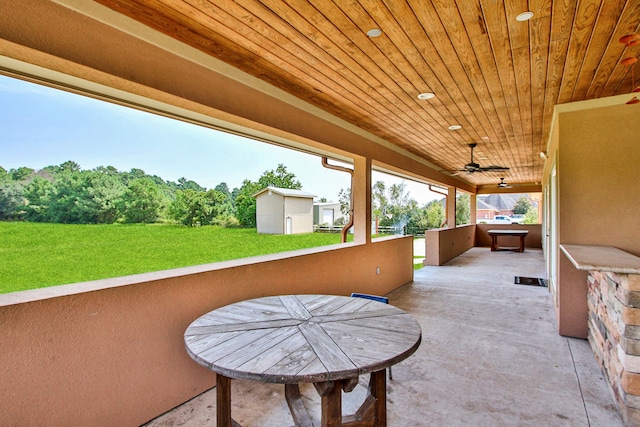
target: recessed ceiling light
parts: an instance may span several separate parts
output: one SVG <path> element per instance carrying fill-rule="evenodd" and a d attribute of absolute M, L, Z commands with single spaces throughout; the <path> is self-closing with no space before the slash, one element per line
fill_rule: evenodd
<path fill-rule="evenodd" d="M 450 130 L 458 130 L 462 128 L 462 126 L 458 124 L 454 124 L 456 125 L 451 125 L 447 128 Z"/>
<path fill-rule="evenodd" d="M 435 93 L 431 92 L 425 92 L 417 95 L 418 98 L 424 100 L 426 100 L 431 99 L 435 97 Z"/>
<path fill-rule="evenodd" d="M 369 30 L 366 33 L 368 37 L 378 37 L 382 34 L 382 30 L 381 30 L 377 28 L 373 28 Z"/>
<path fill-rule="evenodd" d="M 520 22 L 522 22 L 530 20 L 534 15 L 534 13 L 530 11 L 525 11 L 527 12 L 523 12 L 516 16 L 516 20 Z"/>

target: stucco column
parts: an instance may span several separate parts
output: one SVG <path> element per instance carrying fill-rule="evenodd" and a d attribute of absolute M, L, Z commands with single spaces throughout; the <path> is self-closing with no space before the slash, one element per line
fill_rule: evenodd
<path fill-rule="evenodd" d="M 470 195 L 470 224 L 476 224 L 477 218 L 477 195 L 473 193 L 471 194 Z"/>
<path fill-rule="evenodd" d="M 354 159 L 354 172 L 353 177 L 352 192 L 354 216 L 354 241 L 358 243 L 371 243 L 371 219 L 372 215 L 371 206 L 371 158 L 358 157 Z"/>
<path fill-rule="evenodd" d="M 447 228 L 456 228 L 456 187 L 448 187 L 448 195 L 446 200 L 447 206 Z"/>

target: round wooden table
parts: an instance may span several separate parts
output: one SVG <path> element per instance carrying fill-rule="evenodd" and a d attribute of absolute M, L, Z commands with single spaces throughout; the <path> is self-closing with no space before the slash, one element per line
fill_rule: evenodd
<path fill-rule="evenodd" d="M 219 308 L 196 319 L 185 331 L 186 350 L 195 361 L 217 373 L 217 426 L 238 426 L 231 418 L 230 377 L 285 384 L 285 394 L 296 426 L 312 426 L 311 422 L 300 398 L 298 383 L 313 383 L 322 398 L 322 426 L 335 427 L 354 423 L 358 425 L 386 426 L 386 368 L 405 359 L 416 351 L 421 341 L 421 330 L 417 322 L 407 313 L 393 306 L 365 299 L 327 295 L 289 295 L 258 298 L 240 302 Z M 360 374 L 371 373 L 368 396 L 356 414 L 342 419 L 341 392 L 354 390 Z"/>

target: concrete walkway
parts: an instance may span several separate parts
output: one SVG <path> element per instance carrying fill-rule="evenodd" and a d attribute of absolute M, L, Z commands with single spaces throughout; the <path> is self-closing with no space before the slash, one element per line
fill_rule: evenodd
<path fill-rule="evenodd" d="M 513 284 L 514 276 L 545 277 L 542 252 L 528 249 L 525 253 L 490 252 L 488 248 L 474 248 L 441 267 L 427 267 L 415 272 L 414 281 L 389 294 L 390 303 L 408 311 L 420 322 L 423 332 L 423 342 L 417 352 L 408 359 L 393 367 L 393 380 L 388 382 L 388 426 L 393 427 L 428 426 L 622 426 L 622 421 L 587 341 L 557 335 L 552 300 L 546 288 Z M 233 417 L 245 427 L 291 426 L 292 421 L 284 399 L 283 386 L 233 380 Z M 215 388 L 151 422 L 147 426 L 215 426 Z M 352 413 L 364 396 L 367 378 L 363 377 L 359 386 L 351 393 L 344 395 L 344 413 Z M 319 400 L 313 387 L 301 387 L 306 400 L 305 404 L 318 426 Z"/>

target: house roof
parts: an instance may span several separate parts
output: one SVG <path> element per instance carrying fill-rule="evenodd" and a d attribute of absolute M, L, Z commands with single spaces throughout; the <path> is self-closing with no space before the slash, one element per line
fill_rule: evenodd
<path fill-rule="evenodd" d="M 290 197 L 309 198 L 313 199 L 316 195 L 300 190 L 283 188 L 273 187 L 266 187 L 253 195 L 253 197 L 257 197 L 262 194 L 269 191 L 281 195 L 285 197 Z"/>
<path fill-rule="evenodd" d="M 529 194 L 493 194 L 487 195 L 478 196 L 477 201 L 479 207 L 481 203 L 490 207 L 481 209 L 485 209 L 508 210 L 512 210 L 519 199 L 523 196 L 530 199 Z"/>
<path fill-rule="evenodd" d="M 477 210 L 491 210 L 498 211 L 498 209 L 496 207 L 489 204 L 478 198 L 477 201 Z"/>

